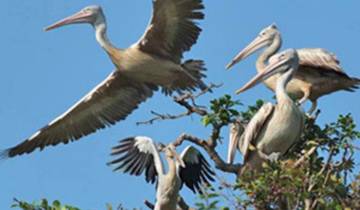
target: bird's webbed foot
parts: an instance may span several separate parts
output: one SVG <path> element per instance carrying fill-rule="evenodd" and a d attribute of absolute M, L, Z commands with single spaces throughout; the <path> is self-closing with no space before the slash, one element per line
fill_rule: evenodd
<path fill-rule="evenodd" d="M 306 116 L 309 120 L 314 122 L 317 118 L 319 115 L 321 111 L 322 110 L 318 109 L 314 112 L 312 113 L 307 113 L 305 114 Z"/>
<path fill-rule="evenodd" d="M 261 158 L 267 160 L 271 162 L 277 162 L 279 159 L 280 158 L 281 154 L 280 152 L 274 152 L 269 155 L 268 155 L 264 153 L 259 150 L 258 153 Z"/>

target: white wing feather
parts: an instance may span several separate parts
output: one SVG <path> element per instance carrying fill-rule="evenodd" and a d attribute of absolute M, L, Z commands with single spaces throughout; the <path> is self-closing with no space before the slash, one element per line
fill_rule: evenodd
<path fill-rule="evenodd" d="M 271 115 L 275 107 L 272 103 L 267 103 L 262 106 L 250 121 L 245 130 L 243 135 L 245 135 L 240 140 L 239 145 L 239 149 L 242 154 L 243 154 L 244 158 L 245 159 L 246 159 L 250 149 L 250 144 L 254 144 L 256 140 L 256 139 L 263 128 L 264 125 Z"/>

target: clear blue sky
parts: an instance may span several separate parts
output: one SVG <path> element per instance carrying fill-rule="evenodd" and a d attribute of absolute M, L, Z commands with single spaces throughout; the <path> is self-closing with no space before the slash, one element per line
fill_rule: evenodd
<path fill-rule="evenodd" d="M 66 27 L 50 32 L 43 32 L 43 27 L 90 4 L 98 4 L 102 6 L 107 17 L 110 39 L 119 47 L 126 47 L 137 41 L 144 31 L 152 10 L 151 0 L 93 1 L 40 0 L 36 1 L 6 0 L 1 2 L 0 17 L 2 23 L 0 35 L 0 66 L 1 70 L 0 85 L 0 119 L 1 135 L 0 148 L 6 148 L 17 144 L 64 111 L 106 77 L 114 67 L 106 55 L 97 44 L 91 27 L 86 25 Z M 146 135 L 164 142 L 170 142 L 183 132 L 193 133 L 201 137 L 206 137 L 208 130 L 200 125 L 199 118 L 193 117 L 171 122 L 161 122 L 151 126 L 135 126 L 136 121 L 148 119 L 150 110 L 175 113 L 182 112 L 182 108 L 172 103 L 171 99 L 158 93 L 144 104 L 126 120 L 110 128 L 84 138 L 75 143 L 59 146 L 6 161 L 0 164 L 0 209 L 9 209 L 13 197 L 30 201 L 43 198 L 56 199 L 87 209 L 104 209 L 105 203 L 124 203 L 126 207 L 141 207 L 144 199 L 154 200 L 155 194 L 154 187 L 145 183 L 143 178 L 138 178 L 113 172 L 105 163 L 110 160 L 109 152 L 119 139 L 134 135 Z M 254 56 L 238 65 L 231 71 L 225 71 L 224 66 L 237 52 L 256 36 L 259 30 L 275 21 L 283 34 L 283 48 L 322 47 L 336 53 L 347 73 L 360 77 L 359 49 L 360 26 L 359 1 L 301 0 L 261 0 L 245 1 L 233 0 L 219 1 L 205 0 L 206 18 L 201 24 L 203 31 L 197 44 L 190 53 L 186 53 L 186 58 L 200 58 L 205 60 L 208 68 L 208 82 L 220 83 L 224 81 L 225 86 L 200 101 L 205 104 L 209 99 L 228 93 L 232 93 L 255 73 Z M 321 98 L 319 105 L 322 111 L 319 120 L 320 124 L 335 120 L 338 114 L 352 112 L 356 121 L 360 124 L 360 91 L 354 93 L 340 92 Z M 243 94 L 235 97 L 246 104 L 252 104 L 259 97 L 270 101 L 273 94 L 261 85 Z M 220 145 L 220 152 L 225 153 L 226 145 Z M 182 192 L 189 195 L 188 189 Z"/>

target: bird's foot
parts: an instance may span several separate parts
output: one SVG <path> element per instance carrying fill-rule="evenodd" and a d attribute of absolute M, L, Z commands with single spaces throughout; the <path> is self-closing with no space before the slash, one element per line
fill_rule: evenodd
<path fill-rule="evenodd" d="M 317 111 L 311 113 L 309 112 L 308 112 L 305 114 L 308 119 L 312 121 L 315 121 L 321 112 L 320 109 L 315 110 Z"/>
<path fill-rule="evenodd" d="M 266 154 L 262 152 L 259 152 L 260 157 L 263 159 L 267 160 L 271 162 L 277 162 L 279 159 L 281 155 L 281 153 L 279 152 L 274 152 L 269 155 Z"/>

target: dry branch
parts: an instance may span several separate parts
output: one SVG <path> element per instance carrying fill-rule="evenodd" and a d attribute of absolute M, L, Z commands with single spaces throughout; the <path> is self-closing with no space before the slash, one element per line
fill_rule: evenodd
<path fill-rule="evenodd" d="M 174 115 L 172 114 L 161 114 L 157 112 L 151 110 L 151 114 L 155 116 L 149 120 L 138 122 L 135 124 L 140 125 L 152 124 L 156 121 L 165 120 L 172 120 L 177 119 L 195 114 L 199 115 L 200 116 L 204 116 L 208 113 L 207 112 L 206 108 L 203 107 L 196 104 L 195 100 L 201 96 L 212 91 L 213 88 L 218 88 L 222 86 L 222 84 L 218 85 L 214 84 L 210 84 L 210 86 L 204 90 L 203 90 L 199 93 L 195 95 L 189 92 L 182 94 L 184 95 L 176 96 L 173 98 L 174 102 L 185 108 L 187 111 L 184 112 L 179 114 Z"/>

